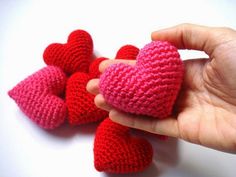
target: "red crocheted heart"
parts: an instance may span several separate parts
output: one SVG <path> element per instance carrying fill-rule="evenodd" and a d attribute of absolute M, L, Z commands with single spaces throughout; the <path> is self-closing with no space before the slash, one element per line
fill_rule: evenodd
<path fill-rule="evenodd" d="M 131 137 L 129 133 L 129 128 L 126 127 L 113 122 L 108 118 L 102 122 L 97 130 L 95 137 L 94 148 L 94 159 L 95 167 L 98 171 L 102 171 L 114 173 L 131 173 L 140 171 L 144 170 L 148 166 L 149 166 L 152 160 L 153 152 L 151 145 L 146 140 L 138 138 Z M 136 59 L 139 50 L 137 47 L 130 45 L 126 45 L 121 47 L 117 53 L 116 58 L 125 59 Z"/>
<path fill-rule="evenodd" d="M 132 60 L 136 59 L 137 56 L 139 52 L 139 50 L 136 46 L 130 45 L 125 45 L 123 46 L 118 50 L 115 58 L 118 59 L 128 59 Z"/>
<path fill-rule="evenodd" d="M 95 106 L 94 101 L 94 95 L 91 94 L 87 92 L 86 87 L 87 83 L 90 79 L 97 78 L 99 77 L 101 73 L 100 72 L 98 68 L 100 63 L 104 60 L 108 59 L 106 58 L 98 58 L 92 62 L 89 68 L 89 72 L 88 74 L 80 72 L 77 72 L 72 75 L 68 80 L 66 88 L 66 101 L 68 108 L 68 120 L 71 125 L 77 125 L 94 122 L 104 119 L 108 114 L 107 112 L 100 109 Z M 122 57 L 124 56 L 126 58 L 135 59 L 137 55 L 139 49 L 134 46 L 130 45 L 125 45 L 119 49 L 116 55 L 116 57 Z"/>
<path fill-rule="evenodd" d="M 72 32 L 69 36 L 66 44 L 54 43 L 49 45 L 45 50 L 43 56 L 44 60 L 47 65 L 52 65 L 57 66 L 63 69 L 66 73 L 71 74 L 77 71 L 83 72 L 87 72 L 89 67 L 90 60 L 92 56 L 93 50 L 93 42 L 91 37 L 90 34 L 83 30 L 77 30 Z"/>
<path fill-rule="evenodd" d="M 94 103 L 94 98 L 95 96 L 87 92 L 86 87 L 88 81 L 93 78 L 98 78 L 100 74 L 98 67 L 101 61 L 105 60 L 107 58 L 99 58 L 95 60 L 94 60 L 89 69 L 89 73 L 77 72 L 72 75 L 71 76 L 68 80 L 66 88 L 66 101 L 68 108 L 68 120 L 71 125 L 76 125 L 88 123 L 97 121 L 105 118 L 108 114 L 107 112 L 96 107 Z"/>
<path fill-rule="evenodd" d="M 131 113 L 150 116 L 158 118 L 164 118 L 168 116 L 172 113 L 172 109 L 177 96 L 180 89 L 183 78 L 183 63 L 176 48 L 167 42 L 159 41 L 153 41 L 145 46 L 139 53 L 136 66 L 132 66 L 125 64 L 115 64 L 106 69 L 106 70 L 100 78 L 100 91 L 104 97 L 107 103 L 120 110 Z"/>
<path fill-rule="evenodd" d="M 11 90 L 8 93 L 11 98 L 15 100 L 15 101 L 23 112 L 32 120 L 36 123 L 43 128 L 48 129 L 52 129 L 57 127 L 64 122 L 67 114 L 67 108 L 64 100 L 59 97 L 64 91 L 66 83 L 66 77 L 64 73 L 60 68 L 52 66 L 48 66 L 38 71 L 25 79 L 18 84 Z"/>
<path fill-rule="evenodd" d="M 104 171 L 112 173 L 125 173 L 138 172 L 144 170 L 148 166 L 149 166 L 152 161 L 153 152 L 152 147 L 149 142 L 144 139 L 133 137 L 129 134 L 129 128 L 120 125 L 113 122 L 108 118 L 101 123 L 96 132 L 94 144 L 94 158 L 95 168 L 99 171 Z"/>

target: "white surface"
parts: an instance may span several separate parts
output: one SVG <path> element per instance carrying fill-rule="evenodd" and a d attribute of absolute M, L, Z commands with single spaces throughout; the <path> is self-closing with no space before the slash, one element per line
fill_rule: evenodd
<path fill-rule="evenodd" d="M 50 1 L 44 0 L 34 1 L 0 0 L 0 86 L 1 100 L 0 111 L 0 177 L 39 177 L 54 176 L 61 177 L 66 176 L 70 177 L 103 176 L 111 177 L 120 175 L 115 175 L 97 172 L 93 166 L 93 141 L 96 125 L 80 126 L 76 128 L 71 128 L 66 125 L 54 131 L 46 131 L 39 128 L 21 113 L 14 101 L 9 98 L 5 93 L 20 81 L 45 65 L 42 59 L 42 54 L 45 47 L 52 42 L 64 42 L 71 31 L 80 28 L 87 30 L 93 37 L 96 53 L 108 57 L 114 57 L 115 51 L 124 44 L 130 43 L 141 47 L 150 40 L 150 33 L 154 30 L 186 22 L 215 26 L 225 26 L 236 28 L 236 1 L 183 1 L 131 0 L 107 1 L 103 0 L 95 1 L 90 0 L 64 1 Z M 210 176 L 219 177 L 235 177 L 236 167 L 236 156 L 234 155 L 212 150 L 180 141 L 179 146 L 169 145 L 169 141 L 165 142 L 153 141 L 154 149 L 167 152 L 157 152 L 152 166 L 144 172 L 132 176 L 166 177 L 177 176 L 206 177 Z M 179 159 L 178 165 L 173 168 L 168 168 L 159 174 L 156 160 L 167 159 L 171 157 Z M 183 58 L 189 58 L 195 56 L 203 56 L 198 52 L 181 52 Z M 167 160 L 167 164 L 172 162 Z"/>

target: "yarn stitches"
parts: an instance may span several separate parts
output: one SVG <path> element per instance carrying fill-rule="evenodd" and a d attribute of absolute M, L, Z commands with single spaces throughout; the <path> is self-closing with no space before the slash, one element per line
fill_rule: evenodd
<path fill-rule="evenodd" d="M 174 103 L 180 89 L 183 78 L 183 63 L 176 48 L 167 42 L 159 41 L 155 41 L 146 45 L 139 53 L 137 57 L 137 63 L 135 67 L 122 63 L 113 65 L 106 69 L 103 75 L 101 76 L 99 85 L 100 91 L 104 97 L 107 103 L 120 110 L 134 114 L 151 116 L 158 118 L 165 118 L 171 114 Z"/>
<path fill-rule="evenodd" d="M 18 84 L 11 90 L 8 93 L 11 98 L 15 100 L 18 105 L 23 112 L 36 123 L 43 128 L 49 129 L 53 129 L 57 127 L 63 123 L 67 115 L 67 108 L 64 100 L 60 97 L 63 93 L 65 88 L 66 82 L 66 77 L 64 73 L 60 68 L 53 66 L 48 66 L 50 67 L 45 67 L 27 78 Z"/>

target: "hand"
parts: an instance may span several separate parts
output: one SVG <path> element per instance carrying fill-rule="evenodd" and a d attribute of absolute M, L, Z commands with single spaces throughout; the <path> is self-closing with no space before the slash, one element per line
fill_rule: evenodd
<path fill-rule="evenodd" d="M 185 74 L 182 88 L 176 102 L 173 116 L 162 120 L 127 114 L 116 110 L 106 103 L 103 97 L 99 92 L 98 86 L 99 80 L 97 79 L 90 81 L 87 86 L 87 90 L 96 95 L 95 99 L 95 103 L 98 107 L 109 111 L 109 117 L 114 121 L 123 125 L 147 131 L 158 134 L 170 136 L 178 138 L 215 149 L 228 152 L 236 153 L 236 31 L 228 28 L 217 28 L 207 27 L 189 24 L 183 24 L 171 28 L 158 31 L 152 33 L 152 40 L 163 40 L 168 41 L 180 49 L 192 49 L 204 51 L 210 58 L 204 59 L 192 59 L 184 61 L 185 69 Z M 111 64 L 119 62 L 127 62 L 134 65 L 135 61 L 121 60 L 104 61 L 99 65 L 102 72 Z"/>

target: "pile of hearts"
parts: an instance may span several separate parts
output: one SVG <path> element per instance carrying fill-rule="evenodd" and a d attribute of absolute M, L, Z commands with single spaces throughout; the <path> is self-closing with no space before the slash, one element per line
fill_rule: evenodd
<path fill-rule="evenodd" d="M 115 64 L 111 66 L 102 74 L 99 71 L 99 64 L 108 58 L 100 57 L 93 60 L 93 41 L 89 33 L 83 30 L 74 30 L 68 37 L 67 43 L 63 44 L 59 43 L 53 43 L 47 46 L 43 54 L 43 59 L 47 66 L 34 73 L 19 83 L 7 93 L 16 102 L 19 107 L 31 120 L 44 129 L 54 129 L 66 122 L 73 126 L 77 126 L 94 122 L 102 121 L 98 127 L 95 135 L 94 144 L 94 165 L 97 170 L 112 173 L 131 173 L 143 171 L 151 164 L 153 155 L 152 145 L 145 139 L 133 136 L 130 132 L 130 128 L 118 124 L 110 120 L 107 112 L 96 107 L 94 103 L 94 95 L 87 92 L 86 87 L 88 80 L 95 78 L 100 78 L 100 92 L 108 103 L 119 110 L 133 114 L 150 116 L 154 118 L 163 119 L 170 115 L 177 96 L 180 89 L 183 78 L 183 64 L 177 49 L 168 42 L 156 41 L 149 43 L 140 50 L 136 47 L 132 45 L 126 45 L 120 48 L 117 53 L 115 58 L 137 60 L 136 66 L 132 66 L 124 64 Z"/>

